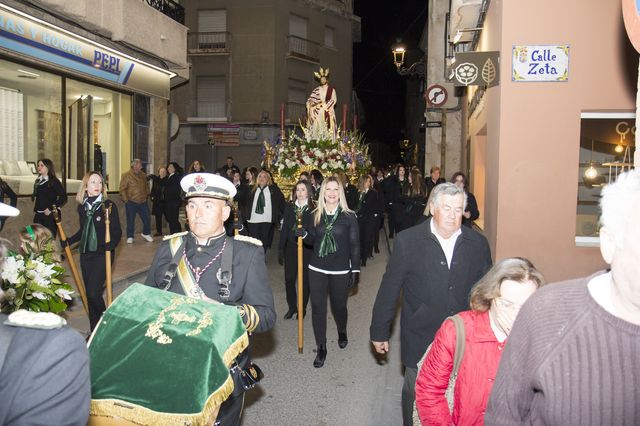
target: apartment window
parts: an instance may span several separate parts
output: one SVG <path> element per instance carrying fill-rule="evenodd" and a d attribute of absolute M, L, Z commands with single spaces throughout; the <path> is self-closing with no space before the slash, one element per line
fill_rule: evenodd
<path fill-rule="evenodd" d="M 289 21 L 289 34 L 296 37 L 307 40 L 308 19 L 304 18 L 297 15 L 291 14 Z"/>
<path fill-rule="evenodd" d="M 225 77 L 220 76 L 197 77 L 198 109 L 198 116 L 201 117 L 224 119 L 226 120 L 226 84 Z"/>
<path fill-rule="evenodd" d="M 226 47 L 226 33 L 227 29 L 226 20 L 226 9 L 219 9 L 215 10 L 202 10 L 198 11 L 198 49 L 222 49 Z"/>
<path fill-rule="evenodd" d="M 335 29 L 331 27 L 327 26 L 325 26 L 324 39 L 324 46 L 327 47 L 333 48 L 335 47 L 334 43 L 334 39 Z"/>
<path fill-rule="evenodd" d="M 291 122 L 298 122 L 306 113 L 307 87 L 307 83 L 304 81 L 289 78 L 288 81 L 288 103 L 287 107 L 288 112 L 287 116 Z"/>

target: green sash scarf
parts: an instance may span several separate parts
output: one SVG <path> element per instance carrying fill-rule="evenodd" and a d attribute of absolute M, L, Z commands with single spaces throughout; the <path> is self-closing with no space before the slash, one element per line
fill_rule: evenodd
<path fill-rule="evenodd" d="M 263 214 L 264 213 L 265 201 L 265 197 L 263 192 L 264 188 L 260 187 L 257 189 L 260 191 L 258 195 L 258 198 L 256 206 L 255 213 L 259 214 Z"/>
<path fill-rule="evenodd" d="M 298 217 L 301 217 L 308 208 L 308 204 L 305 204 L 305 205 L 301 207 L 294 203 L 295 214 L 296 216 L 296 221 L 293 223 L 292 230 L 295 230 L 297 227 L 297 221 Z"/>
<path fill-rule="evenodd" d="M 79 249 L 80 253 L 95 252 L 97 249 L 98 242 L 97 241 L 97 235 L 95 227 L 95 223 L 93 221 L 93 217 L 96 211 L 102 206 L 103 202 L 101 201 L 95 201 L 91 207 L 86 211 L 86 218 L 84 226 L 82 232 L 81 236 Z"/>
<path fill-rule="evenodd" d="M 319 257 L 323 258 L 330 254 L 336 253 L 337 249 L 337 245 L 333 233 L 333 227 L 337 219 L 341 212 L 341 207 L 338 207 L 334 215 L 330 216 L 325 213 L 327 212 L 322 212 L 322 219 L 325 226 L 325 232 L 322 238 L 319 251 Z"/>

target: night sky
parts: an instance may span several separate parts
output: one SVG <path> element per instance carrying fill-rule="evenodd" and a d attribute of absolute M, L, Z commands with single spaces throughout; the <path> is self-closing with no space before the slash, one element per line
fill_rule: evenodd
<path fill-rule="evenodd" d="M 391 145 L 392 152 L 396 152 L 399 140 L 403 139 L 404 125 L 405 83 L 407 77 L 399 76 L 395 69 L 391 52 L 391 47 L 399 37 L 409 50 L 404 64 L 414 62 L 421 54 L 418 47 L 419 40 L 423 30 L 427 12 L 427 0 L 400 0 L 395 2 L 364 0 L 356 0 L 354 6 L 355 14 L 361 18 L 362 42 L 354 44 L 353 74 L 353 87 L 364 108 L 365 118 L 360 127 L 365 134 L 369 143 L 379 142 Z"/>

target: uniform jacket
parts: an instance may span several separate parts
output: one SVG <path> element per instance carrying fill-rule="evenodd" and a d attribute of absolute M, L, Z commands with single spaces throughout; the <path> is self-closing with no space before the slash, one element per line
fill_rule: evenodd
<path fill-rule="evenodd" d="M 383 206 L 378 193 L 375 189 L 371 189 L 364 193 L 359 193 L 358 196 L 357 208 L 358 206 L 357 215 L 358 219 L 371 219 L 378 216 L 382 213 Z"/>
<path fill-rule="evenodd" d="M 97 239 L 97 248 L 96 253 L 103 253 L 107 250 L 114 251 L 122 238 L 122 233 L 117 206 L 110 200 L 106 200 L 103 206 L 97 210 L 92 219 L 95 226 Z M 68 238 L 68 243 L 73 244 L 80 241 L 83 230 L 86 223 L 87 214 L 85 205 L 79 205 L 77 209 L 79 217 L 80 229 L 73 235 Z M 105 232 L 106 228 L 104 218 L 104 207 L 112 208 L 109 216 L 110 222 L 110 243 L 108 247 L 105 246 Z"/>
<path fill-rule="evenodd" d="M 461 227 L 461 234 L 456 241 L 450 270 L 448 266 L 445 255 L 436 237 L 430 230 L 431 218 L 401 232 L 396 237 L 392 254 L 381 282 L 374 306 L 370 331 L 370 338 L 374 341 L 389 341 L 390 327 L 395 316 L 397 299 L 402 289 L 401 336 L 401 354 L 403 365 L 414 369 L 445 318 L 467 308 L 470 289 L 488 270 L 492 264 L 490 249 L 486 238 L 470 228 Z"/>
<path fill-rule="evenodd" d="M 283 193 L 277 185 L 273 184 L 268 186 L 271 199 L 272 216 L 272 224 L 279 224 L 280 220 L 282 217 L 285 204 L 285 199 Z M 258 190 L 257 189 L 246 191 L 245 198 L 245 210 L 244 218 L 248 221 L 251 217 L 251 210 L 253 206 L 254 197 L 258 196 Z"/>
<path fill-rule="evenodd" d="M 346 187 L 344 188 L 345 194 L 345 198 L 347 202 L 349 209 L 354 210 L 354 212 L 357 207 L 358 203 L 358 189 L 353 185 L 349 183 L 348 183 Z"/>
<path fill-rule="evenodd" d="M 283 216 L 283 223 L 279 241 L 279 252 L 284 254 L 285 248 L 291 245 L 297 245 L 297 239 L 295 236 L 295 228 L 297 225 L 297 220 L 294 202 L 286 203 Z M 303 228 L 307 229 L 312 226 L 313 216 L 311 212 L 314 210 L 315 206 L 313 202 L 308 207 L 303 214 L 302 223 Z M 303 244 L 303 248 L 309 249 L 311 248 L 307 244 Z"/>
<path fill-rule="evenodd" d="M 87 424 L 91 394 L 89 364 L 89 355 L 83 336 L 67 326 L 58 329 L 48 330 L 18 327 L 14 328 L 3 324 L 8 316 L 0 313 L 0 334 L 4 334 L 9 327 L 14 331 L 3 365 L 0 369 L 0 424 L 6 426 L 37 425 L 56 425 L 83 426 Z"/>
<path fill-rule="evenodd" d="M 228 305 L 251 305 L 257 313 L 259 320 L 254 332 L 263 332 L 272 328 L 275 323 L 276 317 L 275 307 L 264 256 L 264 251 L 262 247 L 245 241 L 233 240 L 232 282 L 229 288 L 230 294 L 229 298 L 223 301 L 218 294 L 220 287 L 216 274 L 221 265 L 221 257 L 214 261 L 211 265 L 202 275 L 199 285 L 207 297 L 224 303 Z M 187 257 L 194 268 L 204 268 L 220 251 L 223 245 L 224 238 L 211 238 L 207 245 L 199 245 L 192 233 L 180 233 L 172 238 L 184 238 L 186 242 L 185 248 Z M 146 279 L 146 285 L 160 287 L 165 273 L 173 257 L 170 248 L 170 241 L 165 240 L 158 250 L 152 263 Z M 170 291 L 180 294 L 184 293 L 177 274 L 171 282 Z"/>
<path fill-rule="evenodd" d="M 322 220 L 317 226 L 312 226 L 307 229 L 308 234 L 304 239 L 305 244 L 313 244 L 314 248 L 314 252 L 310 261 L 310 266 L 327 271 L 360 271 L 361 259 L 359 233 L 359 228 L 356 217 L 353 213 L 347 213 L 342 211 L 333 226 L 333 233 L 337 247 L 337 251 L 322 258 L 318 255 L 321 242 L 325 232 L 325 226 Z"/>
<path fill-rule="evenodd" d="M 123 202 L 131 201 L 135 203 L 145 203 L 149 194 L 149 189 L 146 175 L 142 170 L 137 174 L 131 169 L 122 175 L 119 190 Z"/>
<path fill-rule="evenodd" d="M 35 192 L 35 197 L 34 212 L 43 211 L 47 208 L 51 210 L 53 204 L 61 208 L 67 201 L 67 195 L 60 181 L 56 178 L 48 178 L 50 179 L 46 182 L 37 186 Z"/>
<path fill-rule="evenodd" d="M 465 351 L 458 373 L 454 393 L 454 405 L 453 414 L 449 413 L 447 402 L 444 396 L 453 366 L 453 361 L 456 348 L 456 330 L 452 321 L 444 321 L 436 335 L 429 353 L 420 369 L 416 382 L 416 405 L 422 424 L 429 425 L 483 425 L 485 411 L 498 368 L 505 342 L 500 343 L 491 329 L 488 312 L 463 311 L 459 314 L 463 319 L 465 330 Z"/>

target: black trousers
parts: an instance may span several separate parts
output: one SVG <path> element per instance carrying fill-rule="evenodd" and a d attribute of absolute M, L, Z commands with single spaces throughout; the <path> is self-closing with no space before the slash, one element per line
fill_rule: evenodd
<path fill-rule="evenodd" d="M 388 230 L 389 228 L 389 237 L 392 238 L 395 232 L 395 218 L 394 203 L 388 203 L 387 208 Z"/>
<path fill-rule="evenodd" d="M 298 263 L 297 244 L 293 243 L 289 241 L 285 248 L 284 259 L 284 270 L 286 297 L 289 310 L 297 312 L 297 289 Z M 310 258 L 312 254 L 312 249 L 303 246 L 303 309 L 306 310 L 309 298 L 309 271 L 308 267 Z"/>
<path fill-rule="evenodd" d="M 152 212 L 155 219 L 156 233 L 163 235 L 163 224 L 164 206 L 165 203 L 162 201 L 158 201 L 153 203 L 152 208 Z"/>
<path fill-rule="evenodd" d="M 33 223 L 40 224 L 44 226 L 51 231 L 53 238 L 55 239 L 57 235 L 57 226 L 53 214 L 48 215 L 48 216 L 43 213 L 35 213 Z"/>
<path fill-rule="evenodd" d="M 380 231 L 383 227 L 384 225 L 384 214 L 379 214 L 376 218 L 376 222 L 374 236 L 374 248 L 378 251 L 379 251 L 379 247 Z"/>
<path fill-rule="evenodd" d="M 327 312 L 327 293 L 328 293 L 331 305 L 331 309 L 337 328 L 338 333 L 346 333 L 348 315 L 347 306 L 349 273 L 335 275 L 322 273 L 311 269 L 309 272 L 310 296 L 312 308 L 312 322 L 316 344 L 326 344 Z"/>
<path fill-rule="evenodd" d="M 358 219 L 360 240 L 360 244 L 362 264 L 366 264 L 367 258 L 373 256 L 374 236 L 377 231 L 377 218 L 364 216 L 359 218 Z"/>
<path fill-rule="evenodd" d="M 86 289 L 88 305 L 90 328 L 92 332 L 106 309 L 106 306 L 103 297 L 106 275 L 106 268 L 105 253 L 91 252 L 93 253 L 82 253 L 80 256 L 80 263 L 84 284 Z M 112 252 L 111 261 L 112 265 L 115 258 L 115 253 Z"/>
<path fill-rule="evenodd" d="M 222 404 L 214 425 L 217 426 L 237 426 L 239 424 L 244 402 L 244 392 L 237 396 L 231 395 Z"/>
<path fill-rule="evenodd" d="M 179 213 L 181 202 L 177 203 L 173 202 L 165 202 L 164 210 L 164 214 L 166 219 L 169 225 L 170 234 L 181 232 L 181 226 L 179 220 Z"/>
<path fill-rule="evenodd" d="M 261 241 L 265 252 L 270 246 L 270 242 L 269 238 L 272 232 L 273 224 L 269 222 L 252 223 L 248 222 L 247 227 L 248 235 Z"/>

